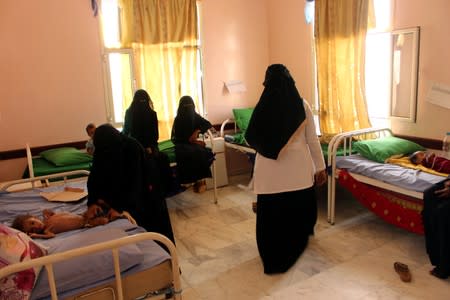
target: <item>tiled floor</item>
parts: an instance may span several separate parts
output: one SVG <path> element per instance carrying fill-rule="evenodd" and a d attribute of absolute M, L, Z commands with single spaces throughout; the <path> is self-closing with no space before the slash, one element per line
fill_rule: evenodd
<path fill-rule="evenodd" d="M 319 198 L 319 219 L 316 228 L 316 235 L 311 239 L 307 249 L 294 266 L 286 274 L 268 276 L 264 274 L 256 246 L 255 235 L 255 215 L 251 209 L 251 203 L 256 198 L 253 193 L 239 188 L 236 184 L 246 184 L 249 180 L 249 175 L 231 177 L 229 186 L 218 189 L 219 200 L 217 205 L 213 203 L 213 192 L 210 190 L 202 194 L 196 194 L 189 190 L 167 199 L 176 240 L 182 273 L 183 300 L 260 299 L 425 299 L 450 299 L 450 280 L 441 280 L 429 275 L 428 271 L 432 268 L 425 251 L 423 237 L 397 228 L 384 222 L 365 209 L 343 190 L 338 190 L 336 224 L 332 226 L 326 222 L 326 187 L 317 191 Z M 403 283 L 393 268 L 394 261 L 400 261 L 408 264 L 412 274 L 412 283 Z"/>

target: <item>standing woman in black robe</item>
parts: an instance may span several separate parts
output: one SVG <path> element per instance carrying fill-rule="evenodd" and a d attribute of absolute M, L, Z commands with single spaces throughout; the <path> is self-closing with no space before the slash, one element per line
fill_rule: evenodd
<path fill-rule="evenodd" d="M 144 89 L 140 89 L 135 92 L 132 103 L 126 111 L 122 133 L 135 139 L 143 146 L 149 159 L 153 159 L 160 173 L 162 190 L 167 194 L 172 183 L 173 179 L 172 173 L 168 156 L 164 153 L 160 152 L 158 147 L 159 131 L 157 114 L 153 107 L 153 103 L 148 93 Z"/>
<path fill-rule="evenodd" d="M 90 217 L 98 215 L 102 210 L 102 202 L 106 204 L 120 213 L 127 210 L 140 226 L 144 227 L 147 231 L 158 232 L 175 242 L 165 199 L 160 187 L 159 174 L 151 160 L 147 159 L 144 148 L 135 139 L 125 136 L 109 124 L 104 124 L 97 128 L 93 139 L 96 150 L 93 157 L 93 162 L 87 184 L 88 192 L 87 213 Z"/>
<path fill-rule="evenodd" d="M 194 183 L 194 191 L 202 191 L 206 188 L 206 184 L 203 179 L 212 177 L 210 166 L 214 159 L 211 149 L 205 147 L 205 143 L 197 138 L 200 133 L 204 133 L 212 127 L 211 123 L 196 112 L 193 99 L 189 96 L 184 96 L 180 99 L 176 117 L 173 124 L 171 138 L 175 146 L 175 153 L 177 164 L 177 175 L 178 179 L 181 184 Z"/>
<path fill-rule="evenodd" d="M 254 110 L 247 129 L 245 137 L 247 141 L 257 152 L 254 166 L 253 181 L 253 191 L 257 194 L 256 221 L 256 235 L 258 250 L 263 263 L 265 274 L 283 273 L 287 271 L 297 260 L 307 246 L 309 235 L 313 235 L 317 217 L 317 206 L 314 188 L 314 184 L 322 185 L 326 180 L 325 164 L 319 141 L 316 132 L 312 112 L 307 102 L 300 97 L 294 81 L 286 67 L 280 64 L 275 64 L 268 67 L 265 77 L 263 92 Z"/>
<path fill-rule="evenodd" d="M 436 184 L 432 187 L 424 192 L 424 206 L 422 212 L 422 219 L 424 227 L 426 249 L 431 263 L 434 267 L 430 272 L 430 274 L 442 279 L 447 279 L 450 275 L 450 176 L 445 180 Z"/>
<path fill-rule="evenodd" d="M 158 150 L 158 143 L 159 135 L 157 114 L 153 109 L 153 103 L 148 93 L 144 89 L 140 89 L 135 92 L 132 103 L 126 111 L 124 121 L 123 134 L 134 138 L 141 143 L 141 144 L 150 154 Z"/>

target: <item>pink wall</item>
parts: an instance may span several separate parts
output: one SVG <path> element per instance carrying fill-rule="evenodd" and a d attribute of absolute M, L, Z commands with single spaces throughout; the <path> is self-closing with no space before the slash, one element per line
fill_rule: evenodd
<path fill-rule="evenodd" d="M 433 81 L 450 87 L 450 40 L 449 36 L 450 20 L 449 16 L 450 8 L 450 1 L 446 0 L 420 1 L 422 0 L 395 0 L 394 20 L 394 29 L 401 29 L 420 25 L 419 75 L 418 86 L 417 119 L 416 123 L 412 123 L 396 121 L 392 121 L 392 128 L 394 132 L 414 136 L 442 139 L 446 132 L 450 130 L 450 124 L 448 120 L 450 116 L 450 110 L 430 103 L 425 99 Z"/>
<path fill-rule="evenodd" d="M 0 151 L 24 149 L 26 143 L 36 146 L 78 141 L 86 138 L 85 125 L 90 122 L 102 123 L 106 121 L 98 25 L 98 19 L 93 17 L 89 1 L 69 0 L 64 1 L 50 0 L 31 1 L 25 0 L 6 0 L 0 2 L 1 17 L 0 22 L 0 63 L 2 71 L 0 75 L 0 132 L 2 132 Z M 0 161 L 0 181 L 20 178 L 26 164 L 23 158 L 9 161 Z"/>
<path fill-rule="evenodd" d="M 301 96 L 312 104 L 313 101 L 313 82 L 311 41 L 312 43 L 312 25 L 307 25 L 304 16 L 304 7 L 305 1 L 293 0 L 269 0 L 268 4 L 269 20 L 269 42 L 270 63 L 282 63 L 286 65 L 294 79 Z"/>
<path fill-rule="evenodd" d="M 98 18 L 93 17 L 89 0 L 41 0 L 37 1 L 21 0 L 5 0 L 0 2 L 0 38 L 2 42 L 0 50 L 0 64 L 2 68 L 0 75 L 0 131 L 2 135 L 0 151 L 23 149 L 28 141 L 32 147 L 87 139 L 84 128 L 88 122 L 106 123 L 105 97 L 103 83 Z M 202 0 L 204 48 L 205 95 L 208 117 L 213 123 L 220 123 L 231 115 L 231 108 L 253 106 L 260 97 L 265 70 L 269 61 L 268 46 L 267 9 L 266 0 L 230 0 L 224 1 Z M 20 178 L 26 165 L 25 158 L 0 162 L 0 181 Z M 242 80 L 247 88 L 247 92 L 240 94 L 230 94 L 223 89 L 223 81 Z"/>
<path fill-rule="evenodd" d="M 1 16 L 0 21 L 0 64 L 2 68 L 0 75 L 0 130 L 2 134 L 0 151 L 20 149 L 28 142 L 33 146 L 63 143 L 87 138 L 83 128 L 88 122 L 103 123 L 106 119 L 98 19 L 93 17 L 89 0 L 72 0 L 1 0 L 0 5 Z M 202 0 L 203 28 L 203 48 L 205 99 L 209 119 L 214 123 L 219 123 L 231 116 L 231 108 L 254 106 L 261 93 L 265 70 L 270 63 L 283 63 L 288 66 L 302 95 L 308 100 L 312 100 L 312 83 L 310 27 L 304 23 L 303 11 L 304 0 Z M 449 110 L 426 102 L 424 98 L 432 80 L 450 86 L 450 41 L 447 33 L 450 23 L 447 13 L 450 9 L 450 2 L 443 0 L 424 1 L 420 0 L 395 0 L 396 28 L 421 26 L 421 35 L 418 114 L 417 123 L 393 122 L 394 133 L 440 139 L 444 132 L 450 129 L 448 123 Z M 0 181 L 19 178 L 26 164 L 24 159 L 0 161 Z M 229 94 L 224 88 L 223 82 L 229 80 L 242 80 L 247 88 L 247 92 L 240 94 Z"/>
<path fill-rule="evenodd" d="M 220 123 L 231 115 L 231 108 L 255 106 L 262 91 L 262 84 L 269 60 L 267 10 L 266 0 L 229 0 L 225 1 L 209 0 L 202 0 L 203 24 L 203 39 L 204 45 L 203 49 L 205 80 L 205 99 L 209 120 L 213 123 Z M 241 80 L 247 88 L 247 92 L 236 94 L 230 94 L 224 87 L 224 82 L 230 80 Z"/>
<path fill-rule="evenodd" d="M 52 0 L 31 1 L 25 0 L 8 0 L 0 2 L 0 10 L 2 14 L 0 21 L 0 39 L 2 44 L 0 55 L 2 70 L 0 74 L 0 96 L 1 100 L 0 115 L 0 132 L 2 132 L 2 139 L 0 151 L 23 148 L 28 141 L 33 147 L 81 140 L 87 137 L 84 128 L 88 122 L 105 122 L 105 108 L 98 25 L 98 20 L 94 18 L 88 1 L 69 0 L 63 2 Z"/>
<path fill-rule="evenodd" d="M 450 8 L 450 1 L 444 0 L 423 1 L 419 0 L 392 0 L 394 7 L 394 29 L 400 29 L 419 26 L 421 30 L 420 39 L 417 118 L 416 123 L 397 120 L 392 120 L 392 128 L 395 134 L 408 135 L 436 139 L 441 139 L 446 131 L 450 131 L 448 120 L 450 110 L 437 106 L 426 101 L 426 96 L 432 82 L 437 82 L 450 86 L 450 40 L 447 35 L 450 27 L 450 19 L 448 15 Z M 283 62 L 288 66 L 296 80 L 296 84 L 302 96 L 311 102 L 313 93 L 313 83 L 311 61 L 311 46 L 310 42 L 311 28 L 305 24 L 303 14 L 305 1 L 291 0 L 268 0 L 269 26 L 269 47 L 270 63 Z"/>

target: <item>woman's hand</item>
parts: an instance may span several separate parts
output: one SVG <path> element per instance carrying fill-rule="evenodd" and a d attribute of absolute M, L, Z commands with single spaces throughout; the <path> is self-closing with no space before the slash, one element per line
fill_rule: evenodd
<path fill-rule="evenodd" d="M 327 182 L 327 174 L 325 169 L 321 171 L 320 171 L 315 174 L 315 182 L 317 186 L 320 186 Z"/>
<path fill-rule="evenodd" d="M 448 180 L 444 182 L 444 188 L 440 189 L 441 190 L 436 190 L 435 193 L 439 198 L 446 198 L 450 197 L 450 180 Z"/>
<path fill-rule="evenodd" d="M 89 220 L 94 218 L 102 214 L 103 210 L 102 207 L 97 204 L 94 204 L 90 205 L 85 213 L 85 218 Z"/>

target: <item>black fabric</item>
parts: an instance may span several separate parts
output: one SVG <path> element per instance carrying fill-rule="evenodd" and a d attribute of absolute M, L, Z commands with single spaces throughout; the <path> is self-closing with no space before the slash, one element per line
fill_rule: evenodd
<path fill-rule="evenodd" d="M 117 211 L 121 212 L 126 210 L 136 219 L 137 223 L 148 231 L 159 232 L 175 242 L 165 199 L 158 163 L 154 158 L 148 156 L 142 146 L 135 139 L 125 136 L 109 124 L 98 126 L 94 135 L 94 144 L 96 148 L 93 158 L 93 162 L 87 184 L 88 190 L 88 207 L 101 199 Z"/>
<path fill-rule="evenodd" d="M 126 110 L 124 122 L 123 133 L 134 138 L 141 143 L 144 148 L 150 148 L 154 151 L 157 151 L 158 147 L 157 148 L 159 136 L 157 113 L 151 107 L 152 103 L 149 94 L 144 90 L 140 89 L 135 92 L 132 103 L 128 109 Z"/>
<path fill-rule="evenodd" d="M 211 178 L 212 175 L 210 167 L 214 159 L 214 155 L 210 149 L 197 144 L 177 143 L 175 146 L 175 152 L 177 164 L 176 169 L 176 175 L 178 180 L 181 184 L 192 183 L 198 180 L 206 178 Z"/>
<path fill-rule="evenodd" d="M 255 107 L 246 132 L 245 137 L 247 143 L 253 147 L 257 152 L 266 157 L 272 159 L 277 159 L 279 153 L 284 146 L 306 117 L 302 99 L 288 70 L 284 65 L 279 64 L 275 64 L 268 67 L 265 77 L 264 85 L 264 89 L 259 101 Z"/>
<path fill-rule="evenodd" d="M 308 189 L 296 191 L 273 194 L 257 194 L 257 201 L 256 226 L 256 234 L 258 250 L 264 266 L 264 273 L 268 274 L 283 273 L 287 271 L 297 260 L 304 251 L 308 243 L 309 235 L 314 234 L 314 229 L 317 219 L 317 206 L 314 188 L 308 188 Z"/>
<path fill-rule="evenodd" d="M 450 275 L 450 198 L 439 198 L 433 193 L 437 190 L 444 188 L 444 181 L 435 185 L 424 193 L 424 206 L 422 212 L 422 219 L 424 227 L 426 250 L 431 263 L 436 268 L 432 271 L 434 275 L 441 278 L 448 278 Z"/>
<path fill-rule="evenodd" d="M 202 134 L 212 127 L 210 122 L 199 115 L 195 110 L 194 102 L 190 96 L 183 96 L 180 100 L 179 105 L 172 129 L 172 140 L 175 146 L 175 154 L 177 165 L 177 179 L 182 184 L 191 183 L 204 178 L 212 178 L 210 167 L 214 159 L 214 155 L 210 149 L 195 143 L 191 143 L 189 139 L 196 130 L 199 130 Z"/>
<path fill-rule="evenodd" d="M 194 100 L 189 96 L 183 96 L 180 100 L 177 112 L 172 129 L 172 134 L 171 138 L 174 143 L 189 143 L 189 139 L 195 130 L 199 130 L 202 134 L 212 127 L 211 123 L 198 114 L 195 110 Z"/>

